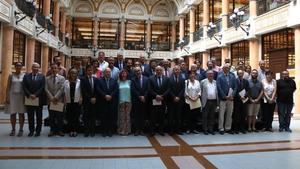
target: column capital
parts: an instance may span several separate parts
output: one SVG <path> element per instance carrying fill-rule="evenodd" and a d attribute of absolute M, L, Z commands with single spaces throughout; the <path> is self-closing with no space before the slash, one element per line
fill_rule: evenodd
<path fill-rule="evenodd" d="M 180 14 L 177 16 L 181 19 L 185 19 L 186 16 L 184 14 Z"/>
<path fill-rule="evenodd" d="M 194 11 L 196 10 L 196 6 L 194 5 L 189 5 L 188 8 L 189 10 Z"/>
<path fill-rule="evenodd" d="M 123 15 L 120 19 L 119 17 L 119 22 L 126 22 L 126 19 Z"/>
<path fill-rule="evenodd" d="M 171 24 L 172 26 L 176 26 L 178 23 L 178 21 L 172 21 Z"/>
<path fill-rule="evenodd" d="M 152 24 L 154 22 L 149 18 L 150 19 L 146 20 L 147 25 L 148 24 Z"/>

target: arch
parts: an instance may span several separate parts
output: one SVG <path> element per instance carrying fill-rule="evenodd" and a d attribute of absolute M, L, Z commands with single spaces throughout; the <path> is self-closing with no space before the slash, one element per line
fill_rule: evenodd
<path fill-rule="evenodd" d="M 155 4 L 154 5 L 151 10 L 151 13 L 152 19 L 165 20 L 170 20 L 174 19 L 175 15 L 176 15 L 175 12 L 177 11 L 177 7 L 173 1 L 162 1 Z"/>
<path fill-rule="evenodd" d="M 93 17 L 94 10 L 93 5 L 93 3 L 89 0 L 79 0 L 72 4 L 71 10 L 72 16 L 87 17 Z"/>
<path fill-rule="evenodd" d="M 130 2 L 125 9 L 125 14 L 127 17 L 128 18 L 141 19 L 145 19 L 147 18 L 148 12 L 147 8 L 143 1 L 137 2 L 133 0 L 133 1 Z"/>
<path fill-rule="evenodd" d="M 99 11 L 98 9 L 98 16 L 103 17 L 109 17 L 116 18 L 120 17 L 121 12 L 122 12 L 120 4 L 118 2 L 109 0 L 105 0 L 101 2 L 98 7 Z"/>

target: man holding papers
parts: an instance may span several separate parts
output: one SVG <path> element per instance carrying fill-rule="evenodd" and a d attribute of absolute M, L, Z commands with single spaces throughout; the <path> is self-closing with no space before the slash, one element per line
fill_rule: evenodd
<path fill-rule="evenodd" d="M 42 109 L 43 105 L 45 102 L 45 95 L 44 91 L 45 87 L 45 76 L 40 73 L 39 74 L 40 65 L 37 63 L 33 63 L 32 68 L 32 73 L 26 74 L 23 79 L 23 87 L 25 95 L 25 103 L 28 115 L 29 131 L 28 137 L 32 137 L 34 135 L 34 131 L 36 137 L 41 135 L 40 134 L 42 125 Z M 37 123 L 35 128 L 35 121 L 34 116 L 36 116 L 36 121 Z"/>
<path fill-rule="evenodd" d="M 217 83 L 218 93 L 220 100 L 219 124 L 219 132 L 222 136 L 226 130 L 226 132 L 228 132 L 232 133 L 231 128 L 232 121 L 233 103 L 233 96 L 235 95 L 236 91 L 236 80 L 234 76 L 234 75 L 229 72 L 230 68 L 230 64 L 226 63 L 223 67 L 223 71 L 220 72 L 217 79 Z"/>
<path fill-rule="evenodd" d="M 46 82 L 45 89 L 48 99 L 49 105 L 49 113 L 50 133 L 47 135 L 50 137 L 55 135 L 64 136 L 63 129 L 63 121 L 64 103 L 63 105 L 64 99 L 63 94 L 64 88 L 65 78 L 57 73 L 59 72 L 58 65 L 55 63 L 51 65 L 51 75 L 46 78 Z"/>
<path fill-rule="evenodd" d="M 158 125 L 158 130 L 159 134 L 163 136 L 164 135 L 163 131 L 164 115 L 166 108 L 166 100 L 170 89 L 169 88 L 169 78 L 165 76 L 163 76 L 163 71 L 164 69 L 160 66 L 156 66 L 155 71 L 156 75 L 150 77 L 149 82 L 149 94 L 150 100 L 152 104 L 152 107 L 150 115 L 150 119 L 151 123 L 150 122 L 151 131 L 150 135 L 152 136 L 155 134 L 154 129 L 156 122 Z"/>
<path fill-rule="evenodd" d="M 243 78 L 244 76 L 244 71 L 241 69 L 240 68 L 237 72 L 236 85 L 237 83 L 237 91 L 234 97 L 234 104 L 233 123 L 233 127 L 232 131 L 234 131 L 237 135 L 240 131 L 241 132 L 244 134 L 246 133 L 245 128 L 245 123 L 247 112 L 246 114 L 247 108 L 246 110 L 247 106 L 246 101 L 248 100 L 247 95 L 248 90 L 249 88 L 249 84 L 247 80 Z"/>

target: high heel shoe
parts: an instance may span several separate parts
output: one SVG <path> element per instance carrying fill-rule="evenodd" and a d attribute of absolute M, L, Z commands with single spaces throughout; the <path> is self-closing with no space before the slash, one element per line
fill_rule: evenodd
<path fill-rule="evenodd" d="M 19 131 L 17 135 L 18 137 L 22 137 L 23 135 L 23 130 L 19 130 Z"/>
<path fill-rule="evenodd" d="M 15 136 L 15 130 L 11 130 L 11 133 L 8 135 L 12 136 Z"/>

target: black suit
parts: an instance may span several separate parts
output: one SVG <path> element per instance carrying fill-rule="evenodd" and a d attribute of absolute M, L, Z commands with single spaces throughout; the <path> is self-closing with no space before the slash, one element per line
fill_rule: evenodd
<path fill-rule="evenodd" d="M 41 132 L 42 122 L 42 113 L 43 105 L 47 104 L 46 103 L 45 86 L 45 76 L 39 73 L 34 77 L 32 73 L 28 73 L 30 74 L 26 74 L 23 79 L 23 86 L 24 92 L 26 97 L 30 97 L 30 95 L 34 95 L 39 98 L 39 106 L 26 106 L 28 115 L 29 130 L 31 134 L 32 133 L 35 131 L 36 133 L 40 133 Z M 34 119 L 34 115 L 36 112 L 36 118 L 37 124 L 35 129 Z"/>
<path fill-rule="evenodd" d="M 102 117 L 102 121 L 104 132 L 103 134 L 106 135 L 111 135 L 113 131 L 114 128 L 116 128 L 117 114 L 118 102 L 118 98 L 119 86 L 117 80 L 110 78 L 107 83 L 106 79 L 104 77 L 100 79 L 99 78 L 99 83 L 97 86 L 97 91 L 101 100 L 103 105 L 102 110 L 103 108 Z M 106 95 L 108 95 L 112 97 L 112 100 L 108 101 L 105 98 Z"/>
<path fill-rule="evenodd" d="M 142 81 L 140 78 L 136 77 L 133 79 L 132 78 L 131 88 L 133 107 L 132 111 L 133 113 L 133 124 L 137 132 L 138 131 L 142 131 L 144 126 L 145 114 L 146 116 L 147 100 L 148 90 L 149 80 L 146 76 L 142 76 Z M 144 102 L 142 102 L 139 98 L 140 96 L 144 96 L 146 101 Z"/>
<path fill-rule="evenodd" d="M 119 61 L 118 59 L 114 64 L 114 66 L 118 68 L 120 70 L 126 69 L 127 68 L 126 64 L 124 60 Z"/>
<path fill-rule="evenodd" d="M 169 103 L 170 103 L 168 107 L 169 113 L 169 123 L 171 131 L 171 132 L 175 132 L 179 133 L 180 132 L 181 122 L 181 114 L 183 106 L 184 100 L 185 81 L 185 78 L 184 80 L 180 74 L 178 78 L 174 75 L 173 74 L 170 78 L 170 84 L 169 99 Z M 174 101 L 175 97 L 176 97 L 180 98 L 181 99 L 177 102 Z"/>
<path fill-rule="evenodd" d="M 93 86 L 91 85 L 89 77 L 85 76 L 85 77 L 81 79 L 81 89 L 83 101 L 83 105 L 84 113 L 83 117 L 85 132 L 85 134 L 94 134 L 95 132 L 95 126 L 97 111 L 97 105 L 96 103 L 94 104 L 91 103 L 91 98 L 96 98 L 96 88 L 98 81 L 98 79 L 94 77 L 92 77 L 93 81 Z M 98 98 L 96 102 L 100 102 L 98 100 Z"/>
<path fill-rule="evenodd" d="M 234 97 L 234 104 L 233 121 L 233 130 L 237 131 L 245 131 L 245 123 L 247 112 L 247 110 L 246 103 L 243 103 L 239 94 L 241 91 L 245 89 L 246 93 L 248 93 L 249 87 L 249 83 L 247 80 L 243 79 L 240 81 L 238 77 L 236 80 L 237 87 L 237 91 Z"/>
<path fill-rule="evenodd" d="M 158 84 L 158 78 L 155 74 L 155 76 L 150 77 L 149 82 L 149 97 L 151 104 L 155 98 L 156 100 L 156 96 L 160 95 L 163 97 L 162 104 L 160 105 L 156 105 L 150 104 L 152 105 L 151 114 L 150 112 L 151 126 L 151 131 L 153 135 L 154 133 L 154 127 L 157 122 L 158 124 L 160 134 L 163 131 L 164 115 L 166 107 L 166 102 L 170 88 L 169 82 L 169 78 L 164 76 L 160 77 L 162 78 L 161 85 Z"/>
<path fill-rule="evenodd" d="M 151 69 L 149 64 L 144 64 L 140 66 L 142 67 L 141 68 L 143 73 L 142 74 L 147 77 L 150 77 L 152 73 L 151 70 Z"/>

